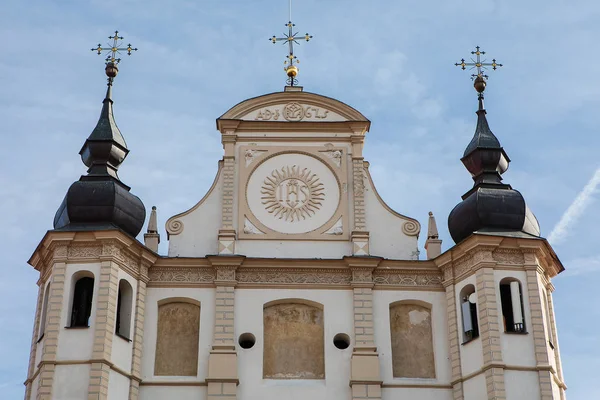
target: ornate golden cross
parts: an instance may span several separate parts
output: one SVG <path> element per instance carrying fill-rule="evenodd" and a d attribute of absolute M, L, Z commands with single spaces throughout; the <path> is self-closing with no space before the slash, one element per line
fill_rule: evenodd
<path fill-rule="evenodd" d="M 465 70 L 468 65 L 472 71 L 476 67 L 477 73 L 471 75 L 473 79 L 479 76 L 487 79 L 489 77 L 482 72 L 487 68 L 491 66 L 494 71 L 499 67 L 502 67 L 503 65 L 496 62 L 496 59 L 492 59 L 492 63 L 486 63 L 485 60 L 481 61 L 481 56 L 486 54 L 485 51 L 481 51 L 479 46 L 476 46 L 475 51 L 472 51 L 471 54 L 476 56 L 476 59 L 471 58 L 471 62 L 469 63 L 465 62 L 465 59 L 461 59 L 460 63 L 455 63 L 455 66 L 460 66 L 462 70 Z"/>
<path fill-rule="evenodd" d="M 133 48 L 131 44 L 128 44 L 127 47 L 118 47 L 122 45 L 121 39 L 122 41 L 123 37 L 118 35 L 119 31 L 115 31 L 114 36 L 108 36 L 109 39 L 113 40 L 112 46 L 109 44 L 110 47 L 103 47 L 100 43 L 96 48 L 92 48 L 91 51 L 97 51 L 98 56 L 104 51 L 108 51 L 106 59 L 106 64 L 111 63 L 114 65 L 118 64 L 121 60 L 120 58 L 116 58 L 117 54 L 121 54 L 120 51 L 127 51 L 127 55 L 131 55 L 133 51 L 137 51 L 137 48 Z"/>
<path fill-rule="evenodd" d="M 293 44 L 299 44 L 298 40 L 306 40 L 307 42 L 313 37 L 307 33 L 303 36 L 298 37 L 298 32 L 293 33 L 294 24 L 290 21 L 286 25 L 288 28 L 288 33 L 281 37 L 274 36 L 269 39 L 272 43 L 283 42 L 283 44 L 288 43 L 289 53 L 285 62 L 286 66 L 284 69 L 288 76 L 287 82 L 291 87 L 298 83 L 296 78 L 299 69 L 294 65 L 300 62 L 294 54 Z"/>

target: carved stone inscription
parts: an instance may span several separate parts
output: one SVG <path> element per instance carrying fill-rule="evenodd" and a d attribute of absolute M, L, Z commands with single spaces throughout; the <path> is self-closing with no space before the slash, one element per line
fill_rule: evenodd
<path fill-rule="evenodd" d="M 262 186 L 261 194 L 263 195 L 262 202 L 266 210 L 274 216 L 284 220 L 292 222 L 312 216 L 321 208 L 325 195 L 323 182 L 322 184 L 317 175 L 312 173 L 310 170 L 294 165 L 281 168 L 281 170 L 274 170 L 270 175 L 266 177 Z"/>
<path fill-rule="evenodd" d="M 317 307 L 305 304 L 291 303 L 270 305 L 264 309 L 264 344 L 263 377 L 269 379 L 324 379 L 325 375 L 324 354 L 324 341 L 323 310 Z"/>
<path fill-rule="evenodd" d="M 158 376 L 197 376 L 200 308 L 198 305 L 184 302 L 174 302 L 160 305 L 158 309 L 158 328 L 154 374 Z"/>
<path fill-rule="evenodd" d="M 392 345 L 393 377 L 414 378 L 435 378 L 435 369 L 432 334 L 431 313 L 429 309 L 420 305 L 399 303 L 390 307 L 390 324 Z"/>
<path fill-rule="evenodd" d="M 254 119 L 258 121 L 278 121 L 281 117 L 288 121 L 294 122 L 301 121 L 304 119 L 310 119 L 323 120 L 327 118 L 330 111 L 321 108 L 308 105 L 303 105 L 296 102 L 292 102 L 282 106 L 276 106 L 262 109 L 258 111 Z"/>

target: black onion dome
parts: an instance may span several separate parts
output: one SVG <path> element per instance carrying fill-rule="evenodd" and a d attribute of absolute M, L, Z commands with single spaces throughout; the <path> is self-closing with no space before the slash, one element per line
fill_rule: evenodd
<path fill-rule="evenodd" d="M 81 176 L 80 180 L 72 184 L 67 193 L 54 218 L 54 229 L 59 230 L 90 230 L 118 228 L 135 237 L 141 231 L 145 218 L 146 212 L 142 201 L 136 196 L 130 193 L 130 188 L 120 181 L 117 172 L 118 168 L 129 152 L 124 139 L 114 120 L 112 107 L 113 101 L 111 97 L 112 78 L 110 81 L 99 120 L 95 128 L 84 144 L 80 152 L 83 163 L 88 167 L 87 175 Z"/>
<path fill-rule="evenodd" d="M 539 237 L 540 231 L 538 221 L 527 206 L 522 194 L 507 184 L 502 183 L 502 175 L 508 168 L 510 160 L 497 138 L 490 129 L 486 117 L 486 112 L 481 98 L 478 113 L 477 127 L 473 138 L 467 147 L 461 160 L 474 179 L 474 187 L 462 197 L 463 201 L 456 206 L 451 212 L 448 219 L 449 231 L 456 244 L 475 232 L 520 232 Z"/>

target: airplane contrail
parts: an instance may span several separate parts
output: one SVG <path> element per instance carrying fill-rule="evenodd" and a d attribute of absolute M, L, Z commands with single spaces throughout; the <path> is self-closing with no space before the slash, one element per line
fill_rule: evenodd
<path fill-rule="evenodd" d="M 600 168 L 598 168 L 592 177 L 578 194 L 549 235 L 547 239 L 554 245 L 563 241 L 570 233 L 570 229 L 593 200 L 593 196 L 600 183 Z"/>

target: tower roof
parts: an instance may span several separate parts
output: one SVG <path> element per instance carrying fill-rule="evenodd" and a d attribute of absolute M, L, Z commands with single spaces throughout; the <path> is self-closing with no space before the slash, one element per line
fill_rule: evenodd
<path fill-rule="evenodd" d="M 82 147 L 80 154 L 83 162 L 88 168 L 87 174 L 72 184 L 67 193 L 55 216 L 54 223 L 54 228 L 58 230 L 90 230 L 113 229 L 118 228 L 135 237 L 141 231 L 145 218 L 145 207 L 139 198 L 129 192 L 130 188 L 120 181 L 117 172 L 120 165 L 125 159 L 129 152 L 124 139 L 114 120 L 113 111 L 112 88 L 113 80 L 118 71 L 116 62 L 108 62 L 105 70 L 108 77 L 108 86 L 99 120 L 96 126 Z"/>
<path fill-rule="evenodd" d="M 479 108 L 477 112 L 478 119 L 474 135 L 464 152 L 464 156 L 461 160 L 466 168 L 471 174 L 474 184 L 473 188 L 462 196 L 463 201 L 458 204 L 451 212 L 448 219 L 448 227 L 453 240 L 457 243 L 475 232 L 497 232 L 497 234 L 522 232 L 528 235 L 539 236 L 540 232 L 538 221 L 527 206 L 522 194 L 507 184 L 502 183 L 502 175 L 508 168 L 510 160 L 500 143 L 489 127 L 483 102 L 483 92 L 485 88 L 485 78 L 481 75 L 476 75 L 475 86 L 479 94 Z"/>

